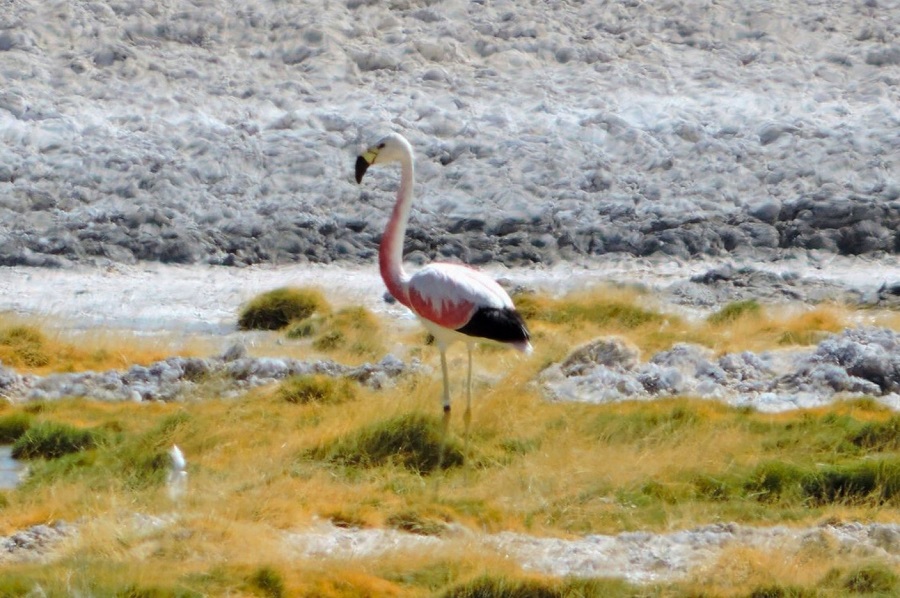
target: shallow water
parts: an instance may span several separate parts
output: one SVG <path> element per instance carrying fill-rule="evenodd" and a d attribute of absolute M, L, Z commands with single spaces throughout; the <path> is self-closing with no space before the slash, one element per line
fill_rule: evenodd
<path fill-rule="evenodd" d="M 25 465 L 20 461 L 12 458 L 11 454 L 12 450 L 12 445 L 0 445 L 0 490 L 4 490 L 13 489 L 21 483 L 21 477 L 25 469 Z"/>

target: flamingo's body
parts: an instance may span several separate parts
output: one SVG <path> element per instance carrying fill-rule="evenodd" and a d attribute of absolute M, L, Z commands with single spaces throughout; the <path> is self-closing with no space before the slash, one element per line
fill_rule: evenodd
<path fill-rule="evenodd" d="M 401 166 L 401 180 L 396 203 L 382 239 L 379 252 L 380 272 L 389 292 L 418 316 L 425 327 L 434 337 L 440 353 L 444 380 L 443 404 L 445 429 L 449 420 L 450 402 L 446 349 L 454 341 L 467 342 L 469 361 L 467 406 L 464 419 L 468 430 L 471 408 L 471 384 L 472 350 L 475 343 L 486 341 L 510 346 L 526 353 L 531 352 L 530 334 L 507 292 L 491 278 L 467 266 L 447 263 L 432 263 L 410 276 L 402 267 L 403 243 L 413 195 L 414 171 L 413 151 L 407 140 L 399 134 L 390 134 L 356 159 L 356 179 L 359 184 L 369 165 L 399 162 Z"/>

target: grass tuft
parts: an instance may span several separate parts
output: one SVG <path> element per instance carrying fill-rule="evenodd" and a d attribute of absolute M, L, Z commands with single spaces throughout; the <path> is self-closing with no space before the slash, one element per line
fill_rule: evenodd
<path fill-rule="evenodd" d="M 794 465 L 781 461 L 768 461 L 760 464 L 754 469 L 744 484 L 744 489 L 760 501 L 773 501 L 780 498 L 792 489 L 799 489 L 803 473 L 802 469 Z"/>
<path fill-rule="evenodd" d="M 32 417 L 25 413 L 18 412 L 0 418 L 0 444 L 6 444 L 13 443 L 21 437 L 28 429 L 32 423 Z"/>
<path fill-rule="evenodd" d="M 878 458 L 858 461 L 845 464 L 825 465 L 805 476 L 801 483 L 804 493 L 817 504 L 873 502 L 879 504 L 892 500 L 900 493 L 900 458 Z"/>
<path fill-rule="evenodd" d="M 682 401 L 659 401 L 654 405 L 642 410 L 631 409 L 624 413 L 612 410 L 599 412 L 589 423 L 589 431 L 602 441 L 610 443 L 638 443 L 644 445 L 653 445 L 675 441 L 681 432 L 698 425 L 707 418 L 701 410 Z"/>
<path fill-rule="evenodd" d="M 424 516 L 415 511 L 409 510 L 392 514 L 386 519 L 385 523 L 392 528 L 407 532 L 425 536 L 439 536 L 446 532 L 447 528 L 446 522 L 429 517 Z"/>
<path fill-rule="evenodd" d="M 851 436 L 849 440 L 855 445 L 867 450 L 884 451 L 892 451 L 900 448 L 900 417 L 895 416 L 885 421 L 868 422 L 862 426 L 860 430 Z"/>
<path fill-rule="evenodd" d="M 315 458 L 324 459 L 341 465 L 371 468 L 389 464 L 397 464 L 411 471 L 423 474 L 430 474 L 440 467 L 445 469 L 461 465 L 465 459 L 457 441 L 449 438 L 442 442 L 441 423 L 436 419 L 416 412 L 375 423 L 353 434 L 328 445 L 321 446 L 313 452 Z"/>
<path fill-rule="evenodd" d="M 590 323 L 603 327 L 617 327 L 627 329 L 637 328 L 645 324 L 662 322 L 665 318 L 661 313 L 646 309 L 636 304 L 633 296 L 618 291 L 609 293 L 582 294 L 562 299 L 548 299 L 529 294 L 518 294 L 514 299 L 518 310 L 527 321 L 540 321 L 556 324 L 568 324 Z"/>
<path fill-rule="evenodd" d="M 711 324 L 715 326 L 733 323 L 740 319 L 758 317 L 762 315 L 762 309 L 759 303 L 753 299 L 730 302 L 716 312 L 710 315 L 706 320 Z"/>
<path fill-rule="evenodd" d="M 872 563 L 850 571 L 844 576 L 842 585 L 844 589 L 857 594 L 865 594 L 896 595 L 900 589 L 900 579 L 896 573 L 885 565 Z"/>
<path fill-rule="evenodd" d="M 293 322 L 302 320 L 309 317 L 318 312 L 327 311 L 328 305 L 322 294 L 318 290 L 307 288 L 284 287 L 263 293 L 250 301 L 240 312 L 237 326 L 242 330 L 281 330 Z"/>
<path fill-rule="evenodd" d="M 284 581 L 280 573 L 272 567 L 265 566 L 256 570 L 250 578 L 249 582 L 255 588 L 259 590 L 266 596 L 270 598 L 280 598 L 285 595 L 285 586 Z"/>
<path fill-rule="evenodd" d="M 314 314 L 304 319 L 291 323 L 285 333 L 286 337 L 293 340 L 299 339 L 310 338 L 316 335 L 322 326 L 324 321 L 324 317 L 318 314 Z"/>
<path fill-rule="evenodd" d="M 336 404 L 346 402 L 355 399 L 355 393 L 353 383 L 346 379 L 338 379 L 325 375 L 303 375 L 287 378 L 281 383 L 277 392 L 278 398 L 289 403 L 302 404 L 310 403 L 329 404 Z"/>
<path fill-rule="evenodd" d="M 486 574 L 467 582 L 455 585 L 440 595 L 444 598 L 578 598 L 599 597 L 612 598 L 642 596 L 644 592 L 624 581 L 612 579 L 553 579 L 513 577 Z"/>
<path fill-rule="evenodd" d="M 45 335 L 38 329 L 32 326 L 24 325 L 14 325 L 0 330 L 0 361 L 13 367 L 39 367 L 47 365 L 51 359 L 47 351 Z"/>
<path fill-rule="evenodd" d="M 375 358 L 382 354 L 384 350 L 380 340 L 381 336 L 379 323 L 371 312 L 363 307 L 350 307 L 342 309 L 320 322 L 315 324 L 316 334 L 312 344 L 314 349 L 325 352 L 332 352 L 338 350 L 346 351 L 357 357 Z"/>
<path fill-rule="evenodd" d="M 801 587 L 788 585 L 770 585 L 753 589 L 747 598 L 814 598 L 820 594 L 812 590 Z"/>
<path fill-rule="evenodd" d="M 67 455 L 96 447 L 101 441 L 102 435 L 94 430 L 79 429 L 69 425 L 52 422 L 41 422 L 31 427 L 17 439 L 12 448 L 12 457 L 19 459 L 39 458 L 54 459 Z"/>

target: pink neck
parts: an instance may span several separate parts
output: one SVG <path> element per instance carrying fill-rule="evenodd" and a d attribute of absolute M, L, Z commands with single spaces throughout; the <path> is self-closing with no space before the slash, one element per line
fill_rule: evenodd
<path fill-rule="evenodd" d="M 403 304 L 409 306 L 408 287 L 408 276 L 404 270 L 402 264 L 404 238 L 410 213 L 414 176 L 413 158 L 411 152 L 401 160 L 401 179 L 396 202 L 389 222 L 384 232 L 379 251 L 379 263 L 381 275 L 389 292 L 399 301 Z"/>

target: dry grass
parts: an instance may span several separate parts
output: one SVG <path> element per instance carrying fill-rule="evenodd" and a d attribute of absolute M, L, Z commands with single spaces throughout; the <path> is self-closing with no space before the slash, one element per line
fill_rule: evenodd
<path fill-rule="evenodd" d="M 673 311 L 663 309 L 656 298 L 635 288 L 602 287 L 558 298 L 522 294 L 514 299 L 526 315 L 539 346 L 549 345 L 545 352 L 552 361 L 567 353 L 572 347 L 600 336 L 615 335 L 623 338 L 640 349 L 645 359 L 680 342 L 695 343 L 711 348 L 718 354 L 744 350 L 757 351 L 793 346 L 814 345 L 828 333 L 836 332 L 848 326 L 854 318 L 854 311 L 838 304 L 823 304 L 811 307 L 792 305 L 769 306 L 748 302 L 732 304 L 702 320 L 686 318 Z M 892 321 L 889 315 L 872 312 L 867 316 L 890 327 Z"/>
<path fill-rule="evenodd" d="M 396 431 L 399 425 L 425 428 L 439 419 L 440 376 L 428 373 L 407 376 L 393 387 L 378 391 L 358 387 L 337 401 L 287 401 L 278 386 L 256 390 L 234 400 L 200 396 L 182 403 L 116 404 L 70 401 L 0 408 L 0 418 L 25 413 L 30 423 L 57 422 L 106 434 L 98 447 L 34 464 L 30 482 L 3 495 L 0 534 L 55 520 L 90 521 L 54 563 L 41 568 L 22 565 L 9 568 L 6 584 L 26 579 L 53 590 L 54 579 L 69 579 L 75 588 L 100 594 L 157 588 L 162 596 L 190 594 L 362 596 L 476 595 L 479 588 L 550 588 L 551 595 L 579 595 L 577 587 L 529 576 L 492 554 L 473 553 L 463 541 L 447 554 L 393 552 L 377 557 L 325 563 L 290 552 L 278 538 L 323 517 L 341 525 L 387 527 L 439 534 L 447 523 L 485 533 L 506 530 L 561 536 L 641 530 L 664 531 L 723 521 L 757 524 L 810 525 L 828 518 L 893 521 L 896 499 L 848 495 L 816 503 L 792 485 L 760 498 L 760 467 L 783 461 L 804 481 L 825 466 L 843 468 L 873 457 L 891 459 L 892 446 L 860 445 L 866 424 L 890 424 L 892 415 L 872 402 L 856 401 L 814 411 L 768 415 L 730 409 L 718 403 L 685 398 L 601 406 L 545 403 L 532 381 L 543 366 L 563 358 L 572 346 L 601 335 L 619 334 L 649 354 L 683 340 L 703 343 L 719 351 L 781 347 L 841 327 L 852 315 L 836 305 L 791 311 L 762 306 L 759 313 L 722 322 L 694 321 L 662 312 L 650 297 L 631 290 L 617 289 L 562 299 L 533 297 L 520 303 L 529 311 L 537 353 L 530 358 L 491 349 L 479 349 L 472 434 L 462 462 L 428 472 L 396 460 L 333 459 L 335 447 L 353 446 L 364 456 L 379 450 L 359 440 L 374 430 Z M 697 572 L 694 585 L 656 587 L 652 595 L 691 595 L 699 587 L 713 588 L 715 595 L 741 595 L 773 583 L 813 587 L 839 564 L 832 553 L 781 557 L 750 549 L 726 553 L 719 564 L 729 574 L 713 580 L 713 572 Z M 165 492 L 160 458 L 176 442 L 188 458 L 189 492 L 175 505 Z M 460 448 L 462 391 L 465 380 L 465 351 L 450 351 L 455 408 L 450 439 Z M 399 338 L 416 355 L 436 367 L 437 352 L 417 334 Z M 135 526 L 133 513 L 154 514 L 174 523 L 156 527 Z M 397 342 L 389 326 L 375 322 L 385 345 Z M 633 595 L 626 584 L 602 587 L 610 595 Z M 349 328 L 372 317 L 351 314 Z"/>
<path fill-rule="evenodd" d="M 40 374 L 55 372 L 75 372 L 91 370 L 99 371 L 126 368 L 135 364 L 146 365 L 173 355 L 192 356 L 204 353 L 209 348 L 196 339 L 178 339 L 171 336 L 160 336 L 152 339 L 129 332 L 111 333 L 107 331 L 80 331 L 60 329 L 52 322 L 45 320 L 28 319 L 6 314 L 0 314 L 0 362 L 19 371 Z"/>

